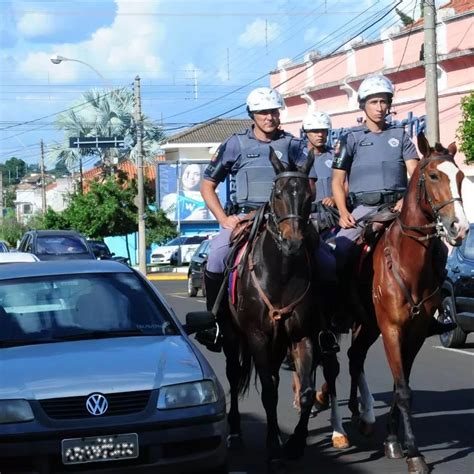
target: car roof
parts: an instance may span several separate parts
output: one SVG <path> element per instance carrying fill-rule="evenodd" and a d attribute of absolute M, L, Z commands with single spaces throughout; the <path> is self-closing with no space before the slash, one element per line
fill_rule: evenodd
<path fill-rule="evenodd" d="M 31 230 L 33 231 L 29 231 L 29 233 L 33 233 L 39 236 L 47 236 L 68 235 L 81 236 L 83 235 L 78 232 L 73 230 Z"/>
<path fill-rule="evenodd" d="M 31 263 L 22 263 L 21 265 L 13 264 L 3 264 L 0 274 L 0 281 L 16 278 L 41 277 L 41 276 L 70 275 L 76 274 L 77 275 L 93 273 L 95 274 L 100 273 L 106 274 L 109 273 L 133 273 L 133 270 L 129 267 L 114 261 L 106 260 L 94 260 L 72 260 L 50 261 L 43 261 Z"/>

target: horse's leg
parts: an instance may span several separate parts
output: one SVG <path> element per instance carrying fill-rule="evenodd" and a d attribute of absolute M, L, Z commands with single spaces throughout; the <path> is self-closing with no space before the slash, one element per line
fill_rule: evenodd
<path fill-rule="evenodd" d="M 267 423 L 267 470 L 269 474 L 282 474 L 286 472 L 283 459 L 277 413 L 279 374 L 279 367 L 284 357 L 284 353 L 279 364 L 272 364 L 269 358 L 268 342 L 259 339 L 258 341 L 253 341 L 250 348 L 258 375 L 262 386 L 261 399 L 266 413 Z"/>
<path fill-rule="evenodd" d="M 326 381 L 328 393 L 329 393 L 331 408 L 331 422 L 333 431 L 332 438 L 333 447 L 337 449 L 345 449 L 350 447 L 349 440 L 342 424 L 342 418 L 340 414 L 336 391 L 336 380 L 340 370 L 340 366 L 336 354 L 329 354 L 324 356 L 323 357 L 322 365 L 323 367 L 323 374 Z"/>
<path fill-rule="evenodd" d="M 229 434 L 227 440 L 228 449 L 237 449 L 243 446 L 240 421 L 240 415 L 238 407 L 239 389 L 239 383 L 241 376 L 242 369 L 239 358 L 239 341 L 238 336 L 225 329 L 223 348 L 226 359 L 226 374 L 230 387 L 230 406 L 227 418 L 229 429 Z"/>
<path fill-rule="evenodd" d="M 390 410 L 387 421 L 387 430 L 388 434 L 386 439 L 384 445 L 385 456 L 390 459 L 398 459 L 404 457 L 402 447 L 399 441 L 399 431 L 400 411 L 396 402 L 395 389 L 395 385 L 393 388 L 393 396 Z"/>
<path fill-rule="evenodd" d="M 415 473 L 424 474 L 430 471 L 423 457 L 420 453 L 418 449 L 412 427 L 411 418 L 411 392 L 408 381 L 413 361 L 422 344 L 424 338 L 408 337 L 405 332 L 406 339 L 404 341 L 399 330 L 393 330 L 393 327 L 387 327 L 383 333 L 384 346 L 390 368 L 394 379 L 395 389 L 395 402 L 401 414 L 404 426 L 404 430 L 405 434 L 404 438 L 407 454 L 408 471 Z"/>
<path fill-rule="evenodd" d="M 297 378 L 299 379 L 300 385 L 299 395 L 300 417 L 293 433 L 286 443 L 285 448 L 288 459 L 297 459 L 303 456 L 306 445 L 306 440 L 308 433 L 308 423 L 314 401 L 315 392 L 312 377 L 314 367 L 313 360 L 313 344 L 310 338 L 304 337 L 298 342 L 293 344 L 292 352 L 294 360 Z"/>
<path fill-rule="evenodd" d="M 349 408 L 352 413 L 353 419 L 359 420 L 359 430 L 365 435 L 369 435 L 373 433 L 375 421 L 375 417 L 373 409 L 373 398 L 368 387 L 364 372 L 364 365 L 368 350 L 375 341 L 380 333 L 376 324 L 363 324 L 354 332 L 351 346 L 348 351 L 349 365 L 349 369 L 351 380 L 351 387 L 349 403 Z M 357 393 L 358 388 L 361 393 L 361 401 L 362 415 L 360 414 Z"/>
<path fill-rule="evenodd" d="M 294 399 L 293 402 L 293 406 L 299 413 L 300 409 L 300 392 L 301 388 L 300 381 L 296 372 L 297 371 L 293 371 L 292 374 L 292 387 Z"/>

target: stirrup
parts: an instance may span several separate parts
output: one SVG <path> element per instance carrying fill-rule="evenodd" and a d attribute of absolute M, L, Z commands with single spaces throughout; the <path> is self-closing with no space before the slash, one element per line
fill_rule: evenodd
<path fill-rule="evenodd" d="M 198 342 L 206 347 L 210 351 L 219 353 L 222 349 L 223 343 L 223 336 L 218 323 L 217 324 L 217 320 L 214 328 L 204 330 L 196 333 L 195 338 Z"/>
<path fill-rule="evenodd" d="M 340 347 L 337 341 L 335 334 L 330 330 L 321 330 L 318 335 L 318 343 L 321 350 L 322 354 L 335 354 L 340 351 Z"/>

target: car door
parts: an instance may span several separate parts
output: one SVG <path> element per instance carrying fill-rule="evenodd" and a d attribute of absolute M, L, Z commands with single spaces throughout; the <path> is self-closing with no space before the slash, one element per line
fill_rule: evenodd
<path fill-rule="evenodd" d="M 32 247 L 32 235 L 30 234 L 26 234 L 21 241 L 19 246 L 18 249 L 19 251 L 24 252 L 31 253 Z"/>

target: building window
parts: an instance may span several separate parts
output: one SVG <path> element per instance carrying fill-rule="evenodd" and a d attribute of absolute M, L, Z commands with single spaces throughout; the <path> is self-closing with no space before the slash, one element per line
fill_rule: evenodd
<path fill-rule="evenodd" d="M 23 214 L 31 214 L 32 212 L 32 208 L 31 204 L 24 204 L 23 207 Z"/>

